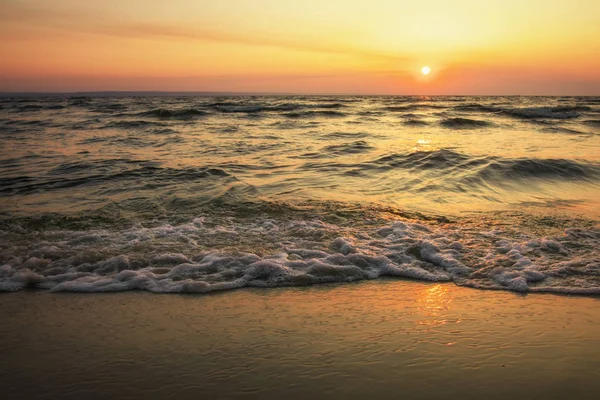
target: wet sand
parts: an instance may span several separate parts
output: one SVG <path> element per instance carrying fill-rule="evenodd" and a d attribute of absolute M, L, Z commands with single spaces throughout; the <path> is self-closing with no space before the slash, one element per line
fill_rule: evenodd
<path fill-rule="evenodd" d="M 354 284 L 272 289 L 247 289 L 209 295 L 157 295 L 140 292 L 92 295 L 39 292 L 21 292 L 1 295 L 0 315 L 0 391 L 3 399 L 70 399 L 143 398 L 276 399 L 335 398 L 346 399 L 383 398 L 434 399 L 596 399 L 600 390 L 600 299 L 537 294 L 524 296 L 502 291 L 482 291 L 449 285 L 397 280 L 382 280 Z"/>

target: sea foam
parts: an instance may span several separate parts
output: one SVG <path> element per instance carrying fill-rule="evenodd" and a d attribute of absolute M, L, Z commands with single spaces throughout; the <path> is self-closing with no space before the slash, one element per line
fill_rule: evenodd
<path fill-rule="evenodd" d="M 357 230 L 316 220 L 277 221 L 272 218 L 216 225 L 199 218 L 184 224 L 165 225 L 149 228 L 140 227 L 119 231 L 52 231 L 44 233 L 44 240 L 31 242 L 22 248 L 11 247 L 12 253 L 0 268 L 0 291 L 9 291 L 34 288 L 56 291 L 95 292 L 142 290 L 157 293 L 202 293 L 246 287 L 273 287 L 356 281 L 389 276 L 431 281 L 452 281 L 459 285 L 488 289 L 501 289 L 519 292 L 556 292 L 590 294 L 600 294 L 600 230 L 572 229 L 557 237 L 538 237 L 521 234 L 514 236 L 502 231 L 475 231 L 447 224 L 430 225 L 405 221 L 399 221 Z M 250 240 L 248 247 L 255 252 L 236 250 L 244 240 Z M 5 242 L 18 239 L 11 234 L 4 233 Z"/>

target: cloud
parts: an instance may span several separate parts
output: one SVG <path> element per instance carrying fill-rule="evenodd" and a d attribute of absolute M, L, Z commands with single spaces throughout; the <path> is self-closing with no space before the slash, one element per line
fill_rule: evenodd
<path fill-rule="evenodd" d="M 370 59 L 375 61 L 396 63 L 406 61 L 407 57 L 401 55 L 374 51 L 349 45 L 345 43 L 329 43 L 318 37 L 291 37 L 279 32 L 247 32 L 214 30 L 153 22 L 137 21 L 133 20 L 125 22 L 101 16 L 92 16 L 72 10 L 43 8 L 39 4 L 35 6 L 9 1 L 0 11 L 1 19 L 9 23 L 1 30 L 10 33 L 10 29 L 21 29 L 31 27 L 38 29 L 42 27 L 79 34 L 93 34 L 127 38 L 189 40 L 227 43 L 254 46 L 276 47 L 291 50 Z"/>

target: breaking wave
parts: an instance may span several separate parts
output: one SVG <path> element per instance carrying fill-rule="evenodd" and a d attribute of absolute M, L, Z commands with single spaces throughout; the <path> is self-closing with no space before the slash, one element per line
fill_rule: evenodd
<path fill-rule="evenodd" d="M 202 293 L 246 287 L 278 287 L 354 281 L 390 276 L 430 281 L 452 281 L 459 285 L 488 289 L 501 289 L 519 292 L 550 292 L 600 295 L 600 231 L 596 229 L 569 229 L 559 236 L 539 237 L 521 234 L 514 235 L 500 229 L 475 231 L 450 224 L 426 224 L 404 221 L 381 223 L 356 229 L 315 220 L 259 219 L 237 223 L 218 224 L 205 218 L 197 218 L 180 225 L 164 225 L 148 228 L 140 227 L 116 231 L 99 230 L 81 231 L 58 230 L 44 233 L 41 240 L 7 250 L 5 244 L 0 272 L 0 291 L 14 291 L 28 288 L 80 292 L 106 292 L 141 290 L 157 293 Z M 254 247 L 254 251 L 220 249 L 204 250 L 205 243 L 236 243 L 240 247 Z M 21 240 L 4 232 L 3 241 Z"/>

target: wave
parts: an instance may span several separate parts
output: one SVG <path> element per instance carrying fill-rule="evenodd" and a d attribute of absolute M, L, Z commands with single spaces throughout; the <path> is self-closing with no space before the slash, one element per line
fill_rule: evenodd
<path fill-rule="evenodd" d="M 14 120 L 7 120 L 3 121 L 4 124 L 10 126 L 26 126 L 30 127 L 32 126 L 47 127 L 54 126 L 50 121 L 46 120 L 31 119 L 29 120 L 16 119 Z"/>
<path fill-rule="evenodd" d="M 502 112 L 508 115 L 515 117 L 527 119 L 543 118 L 550 119 L 573 119 L 581 116 L 580 112 L 585 111 L 590 111 L 592 107 L 584 106 L 560 106 L 558 107 L 535 107 L 517 108 L 503 109 Z"/>
<path fill-rule="evenodd" d="M 425 126 L 429 125 L 429 123 L 425 121 L 417 119 L 414 119 L 410 118 L 412 119 L 407 119 L 403 121 L 403 124 L 409 126 Z"/>
<path fill-rule="evenodd" d="M 362 165 L 366 169 L 376 168 L 390 169 L 399 168 L 411 170 L 439 170 L 439 177 L 445 176 L 445 183 L 452 183 L 453 176 L 457 175 L 459 180 L 475 184 L 486 181 L 495 181 L 502 183 L 508 180 L 528 180 L 535 179 L 558 180 L 600 180 L 600 164 L 589 162 L 560 159 L 550 159 L 528 158 L 515 159 L 495 157 L 475 157 L 445 149 L 434 151 L 420 151 L 404 154 L 391 154 Z"/>
<path fill-rule="evenodd" d="M 159 108 L 137 114 L 141 116 L 146 116 L 155 117 L 163 119 L 190 119 L 196 117 L 201 117 L 207 115 L 208 113 L 204 111 L 192 108 L 171 110 L 163 108 Z"/>
<path fill-rule="evenodd" d="M 507 115 L 513 117 L 525 119 L 536 119 L 540 118 L 551 119 L 572 119 L 580 117 L 580 113 L 594 110 L 589 106 L 580 105 L 558 106 L 526 107 L 504 107 L 497 105 L 471 103 L 454 106 L 453 110 L 460 112 L 475 112 Z"/>
<path fill-rule="evenodd" d="M 583 97 L 578 99 L 580 101 L 587 104 L 598 105 L 600 105 L 600 98 L 595 98 Z"/>
<path fill-rule="evenodd" d="M 15 291 L 28 288 L 73 292 L 110 292 L 141 290 L 157 293 L 203 293 L 247 287 L 274 287 L 357 281 L 388 276 L 440 282 L 451 281 L 459 285 L 488 289 L 499 289 L 520 292 L 550 292 L 600 295 L 600 230 L 576 228 L 554 236 L 529 236 L 517 233 L 513 235 L 502 229 L 464 226 L 453 224 L 382 220 L 352 228 L 312 219 L 305 220 L 283 215 L 280 219 L 259 218 L 234 222 L 218 222 L 205 217 L 197 218 L 175 225 L 165 224 L 152 227 L 139 226 L 115 230 L 56 230 L 44 232 L 44 241 L 23 243 L 23 236 L 2 232 L 3 243 L 8 243 L 0 261 L 0 291 Z M 237 247 L 255 250 L 228 250 L 226 243 L 235 242 Z M 13 241 L 21 245 L 10 246 Z"/>
<path fill-rule="evenodd" d="M 328 117 L 344 117 L 347 115 L 343 112 L 328 110 L 321 111 L 306 111 L 286 113 L 282 115 L 288 118 L 302 119 L 303 118 Z"/>
<path fill-rule="evenodd" d="M 508 179 L 543 179 L 566 180 L 596 180 L 600 179 L 600 164 L 581 162 L 563 159 L 533 159 L 529 158 L 515 159 L 500 159 L 496 158 L 490 160 L 488 164 L 474 175 L 488 180 L 493 180 L 504 181 Z"/>
<path fill-rule="evenodd" d="M 318 103 L 314 104 L 296 103 L 268 104 L 245 104 L 225 102 L 211 103 L 207 106 L 223 113 L 252 113 L 275 112 L 287 112 L 301 110 L 312 110 L 316 112 L 322 109 L 326 110 L 333 109 L 339 109 L 347 106 L 339 102 L 333 103 Z"/>
<path fill-rule="evenodd" d="M 39 177 L 27 176 L 21 176 L 13 178 L 0 178 L 0 193 L 7 195 L 20 195 L 85 186 L 97 185 L 103 183 L 108 183 L 115 185 L 115 189 L 126 191 L 148 186 L 154 187 L 168 185 L 180 182 L 191 182 L 212 177 L 218 178 L 231 177 L 229 173 L 219 168 L 203 167 L 179 169 L 160 167 L 156 163 L 146 162 L 133 162 L 114 160 L 105 160 L 100 162 L 90 163 L 85 162 L 65 163 L 51 170 L 44 176 Z M 126 186 L 118 185 L 128 182 Z"/>
<path fill-rule="evenodd" d="M 393 106 L 389 106 L 382 108 L 386 111 L 393 112 L 401 112 L 412 111 L 432 109 L 445 109 L 448 107 L 444 105 L 432 104 L 409 104 L 411 105 Z"/>
<path fill-rule="evenodd" d="M 220 112 L 225 113 L 260 113 L 266 111 L 264 106 L 258 105 L 244 105 L 236 104 L 226 105 L 221 103 L 220 105 L 211 105 L 211 107 Z"/>
<path fill-rule="evenodd" d="M 587 136 L 591 134 L 577 130 L 559 126 L 549 126 L 542 129 L 544 132 L 557 133 L 561 133 L 575 135 L 583 135 Z"/>
<path fill-rule="evenodd" d="M 345 108 L 346 106 L 345 104 L 338 102 L 334 103 L 325 103 L 315 104 L 309 107 L 313 108 L 330 109 L 334 109 Z"/>
<path fill-rule="evenodd" d="M 502 112 L 502 108 L 493 105 L 489 105 L 476 103 L 470 103 L 468 104 L 463 104 L 454 106 L 454 111 L 467 112 L 475 112 L 494 113 Z"/>
<path fill-rule="evenodd" d="M 64 105 L 58 104 L 52 104 L 54 105 L 49 105 L 45 107 L 45 109 L 50 110 L 59 110 L 68 108 Z"/>
<path fill-rule="evenodd" d="M 107 103 L 109 104 L 104 103 L 106 104 L 101 104 L 91 108 L 91 111 L 99 113 L 114 114 L 117 112 L 122 111 L 126 111 L 128 108 L 128 106 L 124 104 L 118 103 Z"/>
<path fill-rule="evenodd" d="M 600 127 L 600 120 L 584 120 L 586 121 L 582 121 L 582 123 L 595 127 Z"/>
<path fill-rule="evenodd" d="M 259 113 L 267 111 L 269 107 L 265 105 L 261 104 L 252 104 L 233 102 L 215 102 L 217 103 L 212 103 L 206 106 L 220 112 L 225 113 Z M 293 103 L 288 105 L 282 105 L 280 109 L 275 108 L 273 111 L 288 111 L 297 109 L 299 106 Z"/>
<path fill-rule="evenodd" d="M 67 106 L 60 104 L 51 103 L 43 102 L 39 104 L 35 102 L 28 102 L 22 103 L 18 102 L 9 107 L 15 111 L 12 111 L 18 113 L 21 112 L 33 112 L 47 110 L 61 110 L 67 108 Z M 1 104 L 0 109 L 4 108 Z"/>
<path fill-rule="evenodd" d="M 170 128 L 158 128 L 151 131 L 151 133 L 158 135 L 168 135 L 177 134 L 178 132 L 177 130 Z"/>
<path fill-rule="evenodd" d="M 393 168 L 429 169 L 445 169 L 465 164 L 468 167 L 485 162 L 485 160 L 470 157 L 466 155 L 445 149 L 434 151 L 418 151 L 406 154 L 393 154 L 382 157 L 372 162 L 371 165 L 382 166 Z"/>
<path fill-rule="evenodd" d="M 483 128 L 488 127 L 493 125 L 490 122 L 457 117 L 453 118 L 448 118 L 444 119 L 439 123 L 444 127 L 454 129 L 468 129 Z"/>
<path fill-rule="evenodd" d="M 129 129 L 145 128 L 150 127 L 165 126 L 164 123 L 159 122 L 155 121 L 139 120 L 123 120 L 119 121 L 114 121 L 107 123 L 102 127 L 106 129 L 110 128 Z"/>
<path fill-rule="evenodd" d="M 377 135 L 365 132 L 343 132 L 339 131 L 337 132 L 333 132 L 320 135 L 320 137 L 326 140 L 331 139 L 357 139 L 372 138 L 377 136 Z"/>
<path fill-rule="evenodd" d="M 31 112 L 40 111 L 44 109 L 45 108 L 41 105 L 37 104 L 24 104 L 26 105 L 22 105 L 17 108 L 17 112 Z"/>
<path fill-rule="evenodd" d="M 331 155 L 339 155 L 354 154 L 368 152 L 374 149 L 374 147 L 368 144 L 366 141 L 362 140 L 338 145 L 330 145 L 323 148 L 322 151 L 327 153 Z"/>

